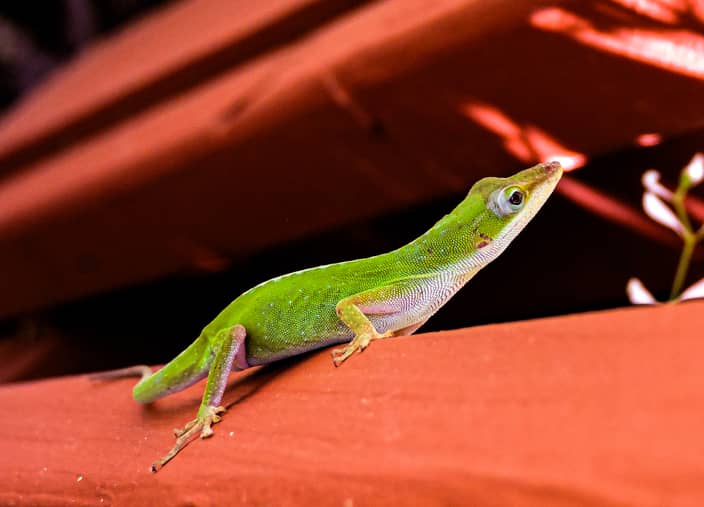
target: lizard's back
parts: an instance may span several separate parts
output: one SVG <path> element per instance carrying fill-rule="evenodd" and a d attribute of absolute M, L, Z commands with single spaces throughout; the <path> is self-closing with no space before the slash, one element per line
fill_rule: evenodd
<path fill-rule="evenodd" d="M 413 264 L 404 260 L 404 256 L 397 251 L 368 258 L 311 268 L 271 279 L 247 291 L 237 298 L 208 325 L 204 331 L 214 333 L 241 323 L 247 330 L 247 360 L 250 365 L 263 364 L 335 343 L 350 341 L 353 333 L 341 322 L 336 313 L 336 306 L 339 301 L 352 295 L 414 277 Z M 380 332 L 385 331 L 384 326 L 389 326 L 389 319 L 371 317 L 371 320 Z"/>

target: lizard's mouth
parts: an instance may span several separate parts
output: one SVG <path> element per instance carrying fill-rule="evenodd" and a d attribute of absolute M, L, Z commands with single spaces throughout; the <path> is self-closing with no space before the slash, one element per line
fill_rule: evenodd
<path fill-rule="evenodd" d="M 553 192 L 563 173 L 563 169 L 559 162 L 553 161 L 554 162 L 542 163 L 520 172 L 515 179 L 518 184 L 527 190 L 529 194 L 529 198 L 525 206 L 507 226 L 502 232 L 502 236 L 506 236 L 513 239 L 537 213 Z"/>
<path fill-rule="evenodd" d="M 556 187 L 563 173 L 563 169 L 559 162 L 553 160 L 552 162 L 542 163 L 525 170 L 518 174 L 516 180 L 530 193 L 531 197 L 527 205 L 527 207 L 537 211 L 544 203 Z"/>

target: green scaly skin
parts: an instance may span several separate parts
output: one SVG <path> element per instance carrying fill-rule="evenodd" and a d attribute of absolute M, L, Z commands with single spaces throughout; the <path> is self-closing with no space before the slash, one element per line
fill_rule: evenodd
<path fill-rule="evenodd" d="M 558 162 L 537 165 L 507 178 L 485 178 L 477 182 L 463 201 L 422 236 L 397 250 L 369 258 L 310 268 L 266 281 L 239 296 L 214 319 L 188 348 L 155 374 L 144 365 L 106 373 L 102 378 L 138 374 L 144 378 L 134 387 L 133 396 L 139 403 L 147 403 L 187 387 L 207 376 L 206 388 L 197 417 L 181 430 L 176 430 L 177 441 L 169 453 L 152 465 L 153 472 L 172 459 L 198 431 L 202 438 L 212 435 L 211 425 L 219 421 L 224 409 L 220 404 L 229 372 L 267 363 L 333 344 L 347 342 L 347 346 L 333 350 L 333 362 L 337 366 L 355 352 L 363 350 L 374 339 L 411 334 L 431 316 L 458 290 L 482 268 L 498 256 L 536 214 L 554 189 L 563 172 Z"/>

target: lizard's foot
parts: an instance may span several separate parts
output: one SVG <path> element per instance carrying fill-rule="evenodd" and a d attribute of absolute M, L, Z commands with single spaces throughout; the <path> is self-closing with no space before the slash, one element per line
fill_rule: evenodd
<path fill-rule="evenodd" d="M 365 333 L 355 336 L 345 347 L 333 349 L 331 353 L 334 365 L 337 367 L 349 357 L 357 351 L 362 351 L 369 345 L 372 340 L 381 339 L 393 336 L 393 331 L 389 331 L 382 334 L 376 332 L 370 333 Z"/>
<path fill-rule="evenodd" d="M 204 414 L 200 414 L 197 418 L 189 422 L 181 429 L 175 429 L 174 433 L 177 438 L 176 442 L 170 451 L 163 457 L 152 464 L 151 467 L 152 472 L 156 472 L 175 456 L 188 444 L 192 437 L 200 431 L 200 438 L 207 438 L 213 435 L 212 425 L 218 423 L 221 419 L 220 414 L 224 413 L 226 409 L 221 405 L 216 407 L 208 407 L 204 410 Z"/>

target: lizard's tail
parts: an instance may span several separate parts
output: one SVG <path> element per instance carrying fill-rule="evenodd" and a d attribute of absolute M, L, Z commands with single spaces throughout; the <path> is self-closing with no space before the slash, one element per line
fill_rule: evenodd
<path fill-rule="evenodd" d="M 208 340 L 202 333 L 193 343 L 162 368 L 153 373 L 145 367 L 124 368 L 125 374 L 120 376 L 127 376 L 131 373 L 134 374 L 138 371 L 142 378 L 133 388 L 133 398 L 140 403 L 149 403 L 163 397 L 185 389 L 205 377 L 208 373 L 212 359 L 209 353 Z"/>

